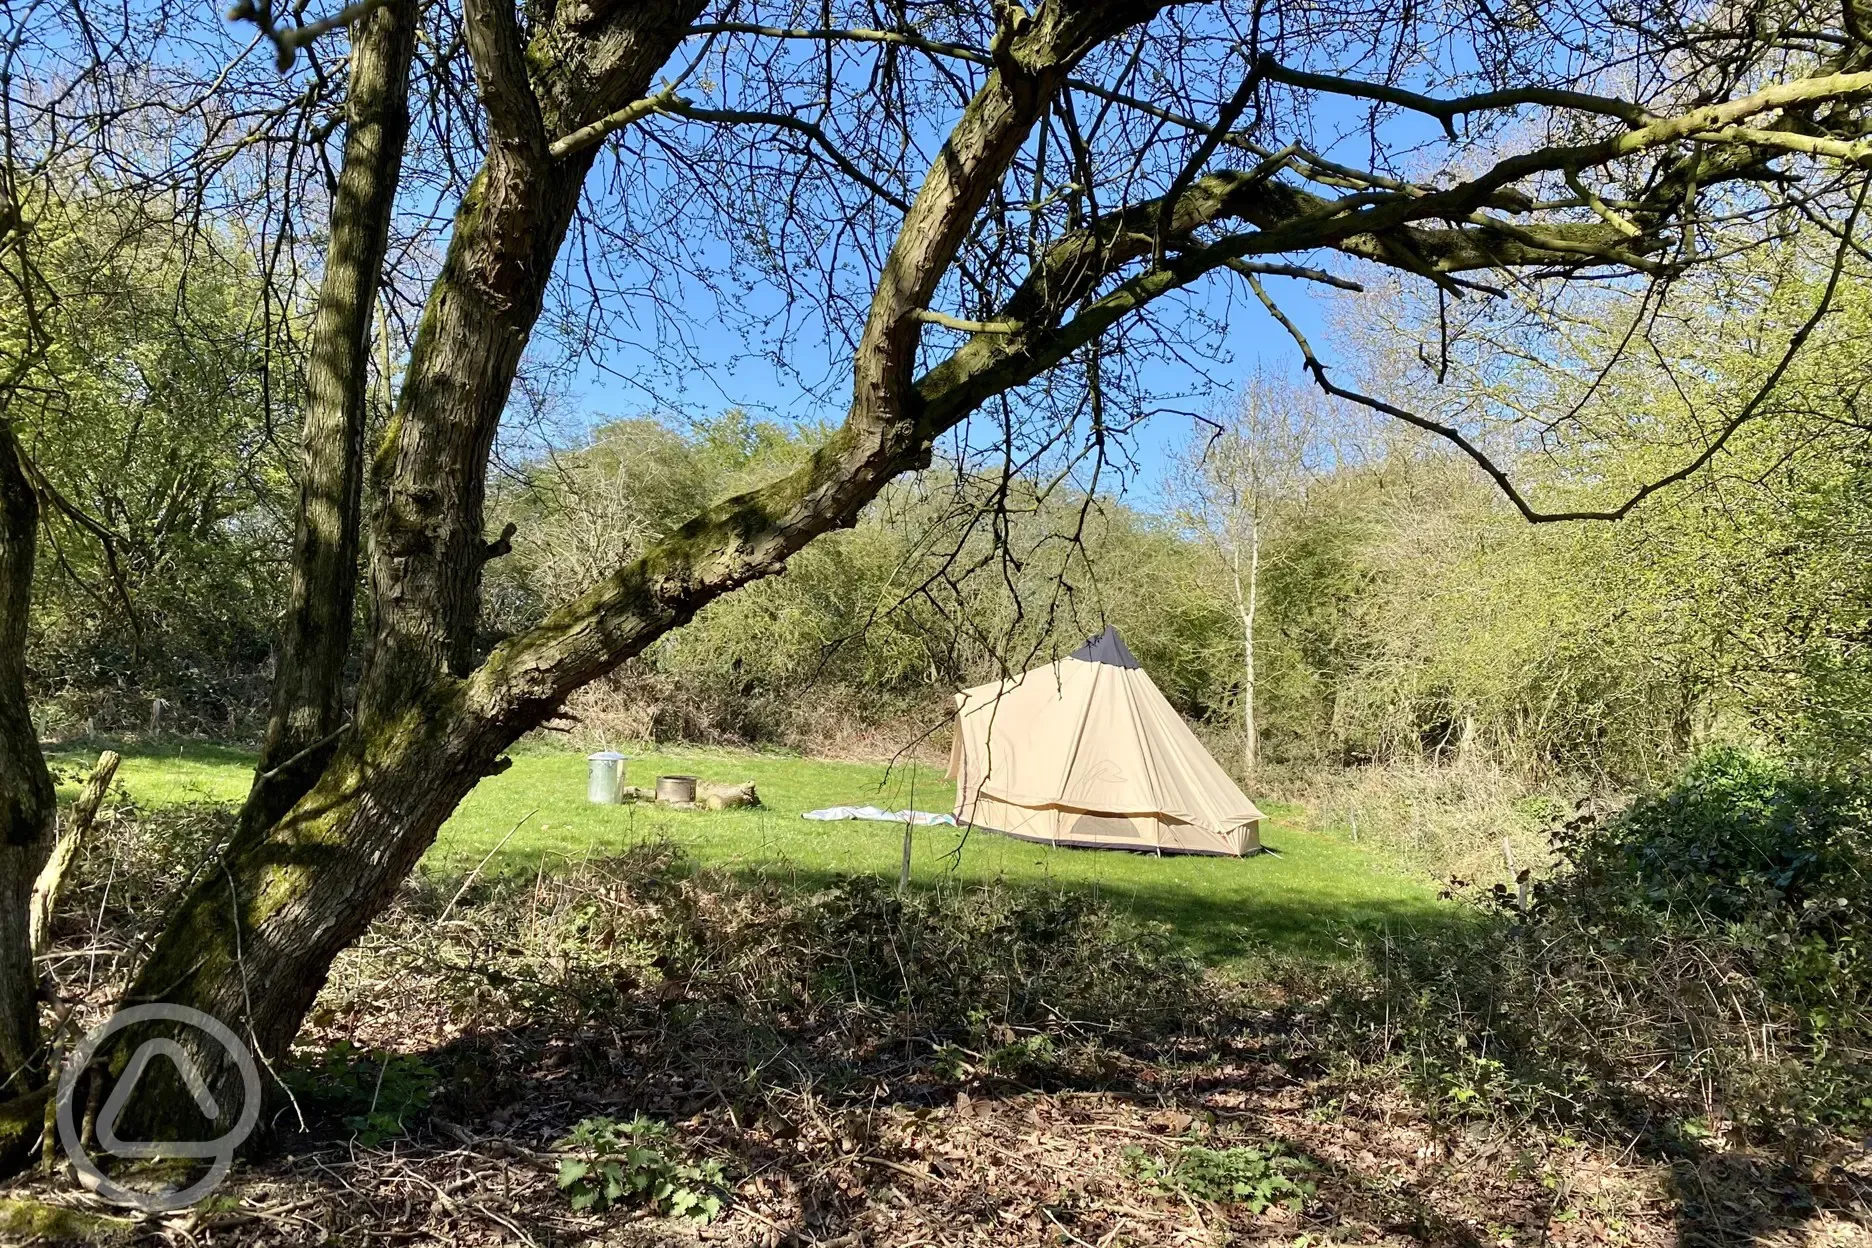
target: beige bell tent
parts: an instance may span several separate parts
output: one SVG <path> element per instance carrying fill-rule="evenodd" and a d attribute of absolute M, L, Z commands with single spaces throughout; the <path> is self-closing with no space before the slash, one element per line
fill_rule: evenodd
<path fill-rule="evenodd" d="M 1020 837 L 1063 845 L 1238 856 L 1258 850 L 1261 813 L 1226 774 L 1160 692 L 1112 628 L 1067 658 L 1032 670 L 1017 678 L 968 689 L 957 696 L 957 718 L 949 774 L 957 783 L 956 821 Z"/>

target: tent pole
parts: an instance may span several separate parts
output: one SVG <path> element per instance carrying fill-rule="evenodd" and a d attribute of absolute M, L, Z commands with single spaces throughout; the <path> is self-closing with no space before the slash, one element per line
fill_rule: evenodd
<path fill-rule="evenodd" d="M 906 814 L 898 887 L 899 894 L 906 892 L 910 881 L 912 850 L 912 833 L 914 825 L 915 802 L 916 764 L 914 758 L 911 762 L 911 774 L 909 807 Z"/>

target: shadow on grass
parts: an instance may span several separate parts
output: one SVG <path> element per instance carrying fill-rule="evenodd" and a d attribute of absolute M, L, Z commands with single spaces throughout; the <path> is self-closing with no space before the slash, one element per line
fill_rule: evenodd
<path fill-rule="evenodd" d="M 248 749 L 185 738 L 151 738 L 127 740 L 96 738 L 47 745 L 45 751 L 48 764 L 53 768 L 62 801 L 71 799 L 103 750 L 115 750 L 122 758 L 114 785 L 143 806 L 240 802 L 251 784 L 256 754 Z"/>
<path fill-rule="evenodd" d="M 1011 896 L 1039 898 L 1065 893 L 1090 897 L 1139 922 L 1164 925 L 1180 945 L 1208 966 L 1236 963 L 1270 953 L 1307 957 L 1344 958 L 1359 945 L 1382 939 L 1386 930 L 1411 929 L 1424 938 L 1476 922 L 1473 912 L 1431 897 L 1359 896 L 1332 901 L 1254 892 L 1251 885 L 1230 891 L 1193 889 L 1179 882 L 1130 879 L 1121 881 L 974 879 L 952 876 L 912 880 L 912 889 L 936 892 L 991 888 L 1006 890 Z M 780 878 L 809 890 L 833 888 L 850 874 L 774 861 L 734 870 L 745 881 Z M 1113 852 L 1056 850 L 1060 853 Z"/>
<path fill-rule="evenodd" d="M 1239 859 L 1167 856 L 1046 846 L 975 830 L 957 857 L 920 846 L 910 884 L 919 893 L 995 887 L 1034 897 L 1067 893 L 1096 899 L 1141 922 L 1165 925 L 1188 951 L 1210 965 L 1241 962 L 1271 953 L 1335 959 L 1398 928 L 1444 931 L 1474 922 L 1474 911 L 1438 899 L 1428 884 L 1385 871 L 1369 858 L 1316 837 L 1290 838 L 1291 850 Z M 598 852 L 624 852 L 665 841 L 684 850 L 688 871 L 722 870 L 747 883 L 778 879 L 812 892 L 855 878 L 896 881 L 895 854 L 885 855 L 874 842 L 897 837 L 895 829 L 833 824 L 826 837 L 847 836 L 854 867 L 842 869 L 791 855 L 803 847 L 761 838 L 749 815 L 745 849 L 727 852 L 735 827 L 712 815 L 710 823 L 657 824 L 654 814 L 629 842 L 605 844 Z M 426 865 L 437 881 L 478 870 L 481 881 L 577 870 L 592 857 L 514 842 L 492 856 L 457 854 Z"/>
<path fill-rule="evenodd" d="M 67 761 L 92 761 L 104 750 L 116 751 L 125 759 L 167 763 L 180 760 L 250 770 L 257 760 L 257 752 L 250 747 L 213 742 L 187 737 L 156 737 L 137 738 L 83 738 L 43 743 L 45 755 Z"/>

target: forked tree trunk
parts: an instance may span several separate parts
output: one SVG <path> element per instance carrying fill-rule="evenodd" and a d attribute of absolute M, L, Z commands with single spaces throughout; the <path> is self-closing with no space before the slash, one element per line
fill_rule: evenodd
<path fill-rule="evenodd" d="M 380 912 L 462 798 L 498 765 L 499 754 L 551 708 L 490 719 L 470 701 L 462 676 L 484 543 L 479 530 L 481 475 L 464 482 L 459 465 L 489 452 L 488 442 L 541 300 L 552 257 L 577 205 L 577 176 L 546 182 L 494 154 L 458 213 L 454 242 L 411 360 L 397 419 L 406 431 L 416 422 L 411 409 L 441 406 L 448 417 L 424 422 L 427 438 L 398 437 L 386 469 L 393 480 L 377 510 L 372 577 L 379 624 L 357 703 L 356 722 L 302 799 L 275 825 L 241 829 L 215 873 L 204 876 L 171 918 L 125 1001 L 186 1002 L 227 1022 L 270 1058 L 284 1053 L 334 960 Z M 135 1127 L 151 1137 L 200 1126 L 192 1098 L 166 1071 L 131 1102 Z M 197 1054 L 204 1069 L 227 1069 L 218 1052 Z M 240 1093 L 231 1087 L 219 1103 L 237 1109 Z M 203 1037 L 186 1031 L 175 1038 L 190 1048 Z"/>
<path fill-rule="evenodd" d="M 790 556 L 830 529 L 850 525 L 892 478 L 927 463 L 934 440 L 985 401 L 1055 366 L 1143 302 L 1190 282 L 1222 262 L 1206 253 L 1178 257 L 1106 295 L 1090 297 L 1102 273 L 1129 260 L 1165 219 L 1184 236 L 1229 207 L 1232 181 L 1194 185 L 1170 207 L 1151 200 L 1051 247 L 1005 309 L 1032 326 L 1020 334 L 981 332 L 918 380 L 914 376 L 923 311 L 983 206 L 1079 57 L 1154 8 L 1101 1 L 1014 14 L 997 43 L 996 62 L 930 169 L 891 250 L 854 363 L 854 396 L 846 424 L 796 473 L 708 510 L 469 671 L 481 571 L 490 550 L 482 529 L 482 491 L 492 439 L 592 154 L 549 156 L 548 141 L 640 98 L 700 10 L 699 0 L 610 8 L 562 7 L 578 34 L 548 29 L 526 50 L 505 0 L 465 0 L 465 33 L 490 117 L 489 152 L 457 214 L 447 257 L 424 314 L 387 442 L 374 461 L 384 483 L 373 516 L 371 568 L 375 628 L 350 730 L 305 795 L 272 827 L 246 826 L 181 901 L 125 1000 L 181 1003 L 219 1016 L 269 1059 L 284 1054 L 336 957 L 376 917 L 468 790 L 504 765 L 501 753 L 580 688 L 686 622 L 713 598 L 781 569 Z M 121 1137 L 201 1136 L 195 1101 L 157 1063 L 131 1098 Z M 241 1104 L 233 1067 L 200 1032 L 173 1037 L 195 1060 L 228 1115 Z M 102 1058 L 107 1080 L 148 1031 L 124 1029 Z"/>
<path fill-rule="evenodd" d="M 282 623 L 268 727 L 255 777 L 241 820 L 242 828 L 263 828 L 275 822 L 306 792 L 328 758 L 344 716 L 342 696 L 355 607 L 369 370 L 370 334 L 409 125 L 408 87 L 418 14 L 414 0 L 397 0 L 370 13 L 353 27 L 344 153 L 331 215 L 330 238 L 311 336 L 302 435 L 302 465 L 289 597 Z"/>
<path fill-rule="evenodd" d="M 268 1059 L 284 1054 L 336 957 L 380 912 L 462 797 L 496 767 L 500 752 L 553 708 L 543 705 L 496 717 L 468 704 L 465 684 L 487 543 L 482 533 L 482 493 L 492 440 L 593 154 L 546 163 L 542 153 L 497 137 L 460 207 L 442 272 L 432 288 L 386 443 L 376 460 L 384 484 L 373 514 L 371 573 L 376 626 L 350 729 L 332 742 L 291 808 L 275 820 L 245 819 L 219 864 L 184 898 L 125 997 L 125 1005 L 158 1000 L 185 1004 L 223 1019 Z M 170 1066 L 151 1066 L 129 1105 L 123 1137 L 200 1136 L 199 1112 Z M 104 1058 L 106 1070 L 120 1070 L 133 1047 L 155 1031 L 167 1031 L 215 1078 L 217 1100 L 231 1116 L 242 1099 L 224 1056 L 196 1030 L 130 1029 Z M 645 47 L 639 81 L 622 89 L 640 95 L 670 47 Z M 671 45 L 692 16 L 668 31 Z"/>
<path fill-rule="evenodd" d="M 37 1085 L 43 1075 L 38 1018 L 38 982 L 29 941 L 30 899 L 33 883 L 51 850 L 57 796 L 39 745 L 27 698 L 25 657 L 38 522 L 38 501 L 23 466 L 12 426 L 0 416 L 0 1099 Z"/>

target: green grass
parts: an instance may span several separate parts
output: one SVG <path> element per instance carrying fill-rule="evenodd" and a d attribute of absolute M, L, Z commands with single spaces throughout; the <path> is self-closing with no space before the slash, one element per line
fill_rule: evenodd
<path fill-rule="evenodd" d="M 954 788 L 939 771 L 922 764 L 894 767 L 722 750 L 633 756 L 628 763 L 628 782 L 649 787 L 658 774 L 693 774 L 705 780 L 756 782 L 764 806 L 757 810 L 691 812 L 639 805 L 596 807 L 584 801 L 586 762 L 577 752 L 542 750 L 516 752 L 510 770 L 482 782 L 450 820 L 425 859 L 425 868 L 444 872 L 536 870 L 664 837 L 684 847 L 696 861 L 730 869 L 784 870 L 809 887 L 843 874 L 898 875 L 903 835 L 902 826 L 863 822 L 815 823 L 799 817 L 805 811 L 835 804 L 949 810 Z M 1437 924 L 1457 921 L 1456 908 L 1438 901 L 1430 884 L 1392 869 L 1367 849 L 1301 829 L 1297 810 L 1273 807 L 1261 838 L 1274 853 L 1238 860 L 1066 849 L 943 827 L 915 829 L 911 873 L 916 883 L 1004 881 L 1015 886 L 1090 889 L 1147 918 L 1171 924 L 1204 958 L 1228 962 L 1264 949 L 1328 955 L 1351 930 L 1387 923 Z M 119 780 L 139 803 L 238 801 L 246 792 L 252 755 L 222 746 L 126 747 Z M 88 753 L 59 756 L 72 771 L 89 763 Z"/>
<path fill-rule="evenodd" d="M 154 744 L 112 745 L 123 756 L 115 780 L 141 805 L 171 805 L 181 803 L 227 803 L 243 801 L 250 788 L 255 752 L 234 747 L 188 742 L 165 745 Z M 99 748 L 49 751 L 46 758 L 54 771 L 61 801 L 71 801 L 96 761 Z"/>

